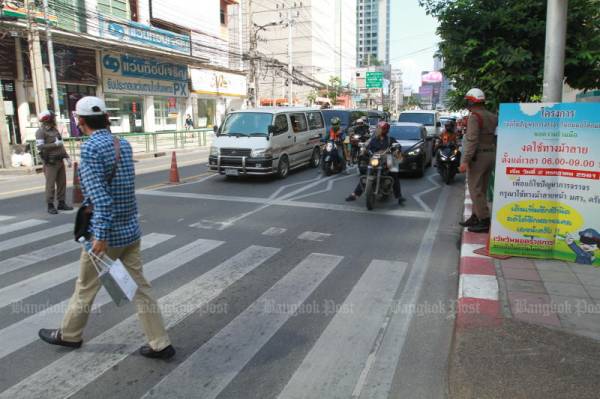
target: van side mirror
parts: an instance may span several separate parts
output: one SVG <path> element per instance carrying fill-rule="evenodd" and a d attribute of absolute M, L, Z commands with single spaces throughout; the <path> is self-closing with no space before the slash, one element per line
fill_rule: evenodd
<path fill-rule="evenodd" d="M 220 128 L 216 125 L 214 125 L 213 128 L 214 133 L 218 135 L 219 129 Z"/>
<path fill-rule="evenodd" d="M 441 127 L 441 123 L 439 120 L 436 124 L 436 127 Z"/>
<path fill-rule="evenodd" d="M 277 129 L 276 126 L 272 125 L 269 125 L 268 128 L 268 133 L 269 135 L 273 135 L 277 133 Z"/>

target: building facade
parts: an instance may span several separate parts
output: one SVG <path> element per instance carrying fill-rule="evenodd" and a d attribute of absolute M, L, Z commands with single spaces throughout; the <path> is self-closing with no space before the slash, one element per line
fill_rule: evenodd
<path fill-rule="evenodd" d="M 316 0 L 305 0 L 301 2 L 290 0 L 277 1 L 267 0 L 253 0 L 250 19 L 253 23 L 253 27 L 257 32 L 257 71 L 259 78 L 258 103 L 264 105 L 287 105 L 291 89 L 294 105 L 307 104 L 309 95 L 313 92 L 327 86 L 332 77 L 340 77 L 343 86 L 350 84 L 356 63 L 356 17 L 354 1 L 341 0 L 324 1 Z M 253 31 L 247 30 L 248 39 L 253 38 Z M 292 67 L 290 80 L 290 58 Z"/>
<path fill-rule="evenodd" d="M 357 0 L 356 4 L 357 26 L 356 41 L 357 39 L 357 66 L 361 67 L 380 63 L 388 65 L 390 61 L 390 14 L 391 0 Z"/>
<path fill-rule="evenodd" d="M 219 122 L 229 109 L 242 107 L 246 93 L 246 78 L 243 72 L 241 6 L 237 0 L 204 0 L 200 3 L 181 0 L 172 0 L 167 3 L 147 0 L 50 0 L 50 9 L 58 99 L 57 119 L 64 133 L 74 136 L 80 135 L 74 120 L 75 103 L 83 96 L 96 95 L 105 99 L 110 112 L 111 129 L 115 132 L 151 132 L 182 129 L 187 114 L 193 117 L 195 127 L 209 127 Z M 38 126 L 37 116 L 44 108 L 54 109 L 45 32 L 46 26 L 41 9 L 31 16 L 29 25 L 23 2 L 13 1 L 2 6 L 2 16 L 14 16 L 11 20 L 0 20 L 0 31 L 7 33 L 0 42 L 0 52 L 13 54 L 0 69 L 4 95 L 11 101 L 9 126 L 11 131 L 10 143 L 15 144 L 32 138 Z"/>

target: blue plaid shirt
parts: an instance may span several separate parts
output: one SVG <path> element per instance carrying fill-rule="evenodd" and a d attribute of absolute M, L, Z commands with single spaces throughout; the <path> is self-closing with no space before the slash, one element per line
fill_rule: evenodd
<path fill-rule="evenodd" d="M 103 129 L 94 132 L 90 139 L 81 146 L 81 165 L 79 171 L 85 205 L 93 204 L 93 214 L 90 231 L 97 240 L 107 241 L 110 247 L 121 247 L 130 245 L 140 238 L 141 232 L 137 214 L 137 205 L 135 195 L 135 175 L 131 145 L 125 140 L 121 139 L 121 157 L 117 172 L 110 185 L 108 184 L 115 160 L 114 136 L 107 130 Z"/>

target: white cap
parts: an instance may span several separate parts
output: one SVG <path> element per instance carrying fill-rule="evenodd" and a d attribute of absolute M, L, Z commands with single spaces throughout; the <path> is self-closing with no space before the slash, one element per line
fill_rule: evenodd
<path fill-rule="evenodd" d="M 102 115 L 107 114 L 107 108 L 105 102 L 101 99 L 97 97 L 91 96 L 87 96 L 82 98 L 77 102 L 75 111 L 78 116 L 87 116 Z"/>
<path fill-rule="evenodd" d="M 474 103 L 481 103 L 485 101 L 485 96 L 483 91 L 477 88 L 472 88 L 466 93 L 465 98 L 467 100 Z"/>
<path fill-rule="evenodd" d="M 52 118 L 53 117 L 53 113 L 51 111 L 47 110 L 43 111 L 38 115 L 38 120 L 43 121 L 46 119 Z"/>

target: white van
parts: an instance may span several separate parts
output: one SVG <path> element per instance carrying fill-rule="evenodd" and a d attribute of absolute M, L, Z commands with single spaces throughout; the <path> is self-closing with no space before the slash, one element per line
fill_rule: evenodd
<path fill-rule="evenodd" d="M 414 110 L 410 111 L 405 111 L 400 113 L 399 117 L 398 122 L 405 122 L 416 123 L 424 125 L 427 131 L 428 137 L 438 137 L 441 132 L 441 126 L 440 115 L 438 111 L 430 110 Z"/>
<path fill-rule="evenodd" d="M 227 176 L 260 175 L 276 174 L 284 179 L 292 169 L 307 165 L 317 168 L 321 161 L 320 139 L 325 136 L 325 124 L 320 110 L 308 108 L 285 108 L 260 108 L 236 111 L 228 114 L 222 126 L 215 130 L 217 136 L 211 145 L 209 159 L 209 168 Z"/>

